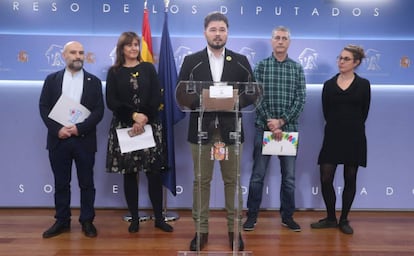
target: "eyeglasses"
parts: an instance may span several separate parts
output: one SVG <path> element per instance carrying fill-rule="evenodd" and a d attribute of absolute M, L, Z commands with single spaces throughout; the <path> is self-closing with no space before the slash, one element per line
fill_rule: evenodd
<path fill-rule="evenodd" d="M 348 57 L 347 57 L 338 56 L 337 59 L 338 62 L 343 61 L 347 62 L 355 59 Z"/>
<path fill-rule="evenodd" d="M 287 41 L 289 38 L 285 36 L 280 37 L 282 36 L 275 36 L 271 38 L 274 40 L 277 41 L 283 40 L 281 41 Z"/>

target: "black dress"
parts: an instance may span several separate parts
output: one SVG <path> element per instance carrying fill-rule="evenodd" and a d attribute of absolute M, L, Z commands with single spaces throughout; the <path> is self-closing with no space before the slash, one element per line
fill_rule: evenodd
<path fill-rule="evenodd" d="M 111 68 L 108 72 L 106 84 L 106 102 L 109 109 L 113 112 L 113 116 L 110 127 L 108 138 L 108 143 L 106 165 L 107 172 L 120 173 L 124 174 L 129 173 L 136 173 L 139 171 L 151 171 L 153 172 L 164 171 L 165 167 L 165 142 L 163 142 L 162 126 L 159 120 L 159 108 L 161 101 L 161 95 L 160 86 L 156 71 L 153 65 L 147 62 L 143 62 L 134 67 L 130 67 Z M 154 139 L 156 143 L 156 147 L 121 154 L 116 132 L 116 129 L 130 127 L 133 125 L 132 114 L 135 112 L 144 113 L 148 118 L 147 124 L 151 124 L 153 131 Z"/>
<path fill-rule="evenodd" d="M 324 83 L 322 94 L 322 104 L 323 112 L 326 123 L 324 133 L 323 143 L 318 160 L 318 164 L 347 164 L 366 167 L 367 163 L 367 144 L 365 132 L 365 122 L 368 115 L 370 104 L 370 82 L 366 79 L 359 77 L 356 73 L 354 80 L 346 90 L 342 90 L 337 84 L 337 80 L 339 73 L 332 78 Z"/>

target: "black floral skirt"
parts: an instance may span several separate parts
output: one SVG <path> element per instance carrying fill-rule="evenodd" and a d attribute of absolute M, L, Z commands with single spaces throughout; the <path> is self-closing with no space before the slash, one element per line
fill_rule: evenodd
<path fill-rule="evenodd" d="M 121 153 L 117 136 L 116 129 L 129 127 L 115 118 L 113 117 L 108 137 L 108 141 L 106 163 L 106 171 L 112 173 L 119 173 L 123 174 L 136 173 L 140 171 L 163 172 L 166 168 L 166 142 L 164 142 L 162 124 L 158 121 L 151 124 L 153 130 L 153 134 L 156 145 L 155 147 L 140 150 L 126 153 Z"/>

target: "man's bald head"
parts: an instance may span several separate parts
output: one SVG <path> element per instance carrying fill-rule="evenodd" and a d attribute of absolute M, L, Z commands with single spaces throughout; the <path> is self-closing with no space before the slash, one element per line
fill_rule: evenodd
<path fill-rule="evenodd" d="M 84 59 L 84 49 L 82 44 L 76 41 L 71 41 L 67 43 L 66 43 L 63 49 L 63 55 L 62 55 L 66 63 L 67 68 L 73 73 L 80 71 L 83 67 Z"/>

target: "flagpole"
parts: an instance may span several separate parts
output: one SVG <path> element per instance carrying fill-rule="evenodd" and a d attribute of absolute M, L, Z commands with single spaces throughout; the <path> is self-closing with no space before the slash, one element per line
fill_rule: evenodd
<path fill-rule="evenodd" d="M 178 213 L 174 212 L 168 212 L 167 193 L 167 189 L 164 185 L 163 187 L 163 214 L 165 221 L 175 221 L 179 219 L 179 217 Z M 165 8 L 164 12 L 168 12 L 169 0 L 164 0 Z M 166 128 L 165 126 L 164 128 Z"/>
<path fill-rule="evenodd" d="M 176 212 L 174 212 L 168 211 L 167 202 L 167 190 L 163 185 L 163 212 L 164 220 L 167 222 L 171 221 L 175 221 L 179 219 L 180 218 L 178 213 Z"/>

